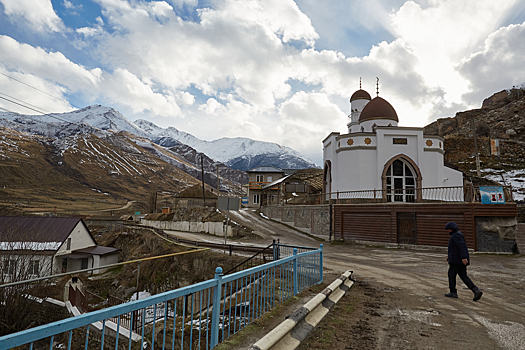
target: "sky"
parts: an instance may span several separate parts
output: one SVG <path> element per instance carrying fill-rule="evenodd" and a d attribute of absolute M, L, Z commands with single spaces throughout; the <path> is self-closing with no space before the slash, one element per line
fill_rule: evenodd
<path fill-rule="evenodd" d="M 359 87 L 360 77 L 364 88 L 374 97 L 379 77 L 379 95 L 394 105 L 402 126 L 421 127 L 439 118 L 452 117 L 459 111 L 480 107 L 483 100 L 494 93 L 525 82 L 525 0 L 427 0 L 413 1 L 391 0 L 241 0 L 177 0 L 155 1 L 133 0 L 0 0 L 0 109 L 27 114 L 37 113 L 6 99 L 49 112 L 66 112 L 96 104 L 114 107 L 130 120 L 147 119 L 162 127 L 172 126 L 207 141 L 225 137 L 246 137 L 292 147 L 320 166 L 322 162 L 322 140 L 331 132 L 345 133 L 350 97 Z"/>

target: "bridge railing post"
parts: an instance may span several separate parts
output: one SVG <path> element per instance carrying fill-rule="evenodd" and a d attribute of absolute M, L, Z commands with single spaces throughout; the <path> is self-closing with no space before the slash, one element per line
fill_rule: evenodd
<path fill-rule="evenodd" d="M 297 256 L 297 248 L 294 248 L 293 251 L 294 260 L 293 261 L 293 294 L 294 296 L 298 294 L 298 273 L 297 269 L 298 265 Z"/>
<path fill-rule="evenodd" d="M 211 331 L 210 348 L 214 347 L 218 344 L 219 340 L 219 326 L 220 318 L 219 320 L 221 305 L 222 279 L 223 271 L 221 267 L 217 267 L 215 271 L 215 275 L 216 285 L 214 288 L 213 297 L 212 320 Z"/>

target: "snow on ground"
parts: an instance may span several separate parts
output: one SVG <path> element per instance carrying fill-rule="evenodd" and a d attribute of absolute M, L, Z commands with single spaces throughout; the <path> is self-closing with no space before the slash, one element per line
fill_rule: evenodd
<path fill-rule="evenodd" d="M 486 169 L 482 169 L 482 176 L 490 180 L 494 181 L 511 186 L 513 191 L 513 196 L 514 200 L 519 201 L 525 200 L 525 169 L 505 170 L 497 170 L 488 168 Z"/>

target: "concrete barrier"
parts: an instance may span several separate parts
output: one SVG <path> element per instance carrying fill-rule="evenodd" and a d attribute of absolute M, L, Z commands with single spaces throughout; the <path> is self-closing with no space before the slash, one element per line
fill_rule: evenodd
<path fill-rule="evenodd" d="M 351 279 L 352 271 L 347 271 L 302 307 L 287 317 L 287 319 L 250 347 L 250 350 L 289 350 L 297 348 L 300 344 L 325 316 L 353 284 L 355 282 Z"/>
<path fill-rule="evenodd" d="M 206 233 L 214 235 L 223 237 L 225 228 L 226 225 L 222 222 L 199 222 L 177 221 L 163 221 L 145 220 L 140 221 L 145 225 L 146 225 L 165 230 L 169 230 L 189 232 L 200 233 Z M 233 234 L 232 226 L 228 226 L 228 231 L 227 236 L 232 238 Z"/>

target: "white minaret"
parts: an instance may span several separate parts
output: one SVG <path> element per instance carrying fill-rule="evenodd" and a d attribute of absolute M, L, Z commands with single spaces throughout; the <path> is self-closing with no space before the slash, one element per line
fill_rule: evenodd
<path fill-rule="evenodd" d="M 357 132 L 361 131 L 359 125 L 359 118 L 362 111 L 365 106 L 371 99 L 369 93 L 364 90 L 362 90 L 361 85 L 361 77 L 360 79 L 360 89 L 353 94 L 350 99 L 351 110 L 349 116 L 348 114 L 348 119 L 347 123 L 348 133 Z"/>

